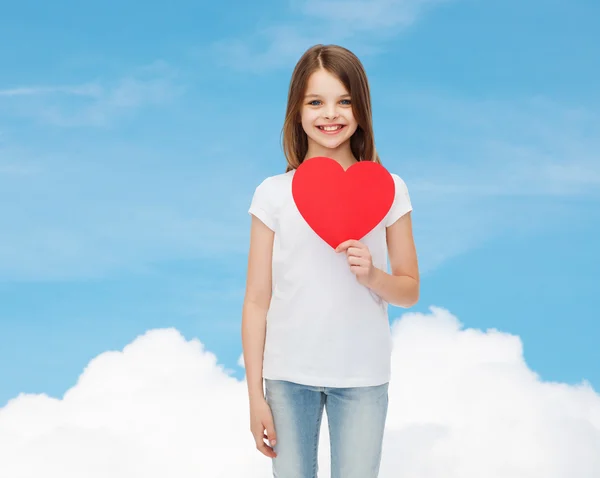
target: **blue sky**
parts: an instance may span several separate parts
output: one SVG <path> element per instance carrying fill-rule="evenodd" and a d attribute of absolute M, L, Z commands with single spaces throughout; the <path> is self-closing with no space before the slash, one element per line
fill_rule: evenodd
<path fill-rule="evenodd" d="M 301 52 L 314 43 L 339 43 L 355 51 L 364 62 L 372 87 L 376 141 L 385 166 L 406 180 L 413 203 L 415 235 L 422 271 L 422 296 L 414 311 L 427 311 L 431 305 L 447 308 L 467 327 L 499 330 L 520 336 L 528 365 L 545 380 L 576 383 L 586 380 L 600 390 L 599 312 L 600 256 L 596 239 L 600 234 L 600 63 L 600 34 L 596 27 L 600 4 L 590 1 L 485 2 L 473 0 L 382 2 L 355 2 L 350 9 L 331 1 L 262 2 L 260 8 L 246 2 L 148 2 L 141 7 L 110 0 L 92 5 L 74 1 L 3 3 L 0 26 L 0 406 L 23 391 L 60 396 L 71 387 L 91 359 L 104 351 L 120 349 L 151 328 L 175 327 L 187 338 L 198 337 L 221 363 L 241 377 L 237 361 L 241 351 L 239 332 L 249 225 L 247 211 L 254 188 L 266 176 L 285 171 L 279 140 L 290 73 Z M 404 311 L 391 308 L 392 320 Z"/>

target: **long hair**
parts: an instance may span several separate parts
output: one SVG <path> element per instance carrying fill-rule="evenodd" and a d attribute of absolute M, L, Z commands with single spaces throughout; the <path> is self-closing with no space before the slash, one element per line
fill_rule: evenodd
<path fill-rule="evenodd" d="M 370 92 L 368 81 L 363 65 L 357 57 L 349 50 L 341 46 L 317 44 L 308 49 L 302 56 L 294 68 L 289 87 L 286 113 L 283 127 L 281 132 L 283 151 L 287 161 L 287 171 L 297 168 L 305 158 L 308 150 L 308 139 L 300 120 L 301 109 L 306 91 L 308 80 L 312 73 L 322 68 L 335 76 L 345 87 L 351 96 L 353 114 L 358 124 L 357 129 L 350 139 L 351 152 L 358 161 L 372 161 L 380 163 L 380 159 L 376 151 L 372 123 L 372 114 Z"/>

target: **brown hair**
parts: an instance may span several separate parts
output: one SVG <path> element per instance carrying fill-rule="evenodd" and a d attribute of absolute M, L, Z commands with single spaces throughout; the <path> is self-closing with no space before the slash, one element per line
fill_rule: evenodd
<path fill-rule="evenodd" d="M 358 124 L 357 130 L 350 139 L 351 150 L 356 159 L 360 161 L 373 161 L 381 163 L 375 147 L 372 123 L 372 115 L 370 93 L 367 77 L 363 66 L 359 59 L 349 50 L 341 46 L 317 44 L 308 49 L 302 56 L 294 68 L 288 91 L 288 100 L 284 124 L 282 130 L 282 143 L 284 154 L 287 160 L 287 171 L 297 168 L 305 158 L 308 148 L 308 139 L 300 121 L 300 111 L 310 75 L 321 68 L 336 76 L 346 88 L 351 96 L 353 114 Z"/>

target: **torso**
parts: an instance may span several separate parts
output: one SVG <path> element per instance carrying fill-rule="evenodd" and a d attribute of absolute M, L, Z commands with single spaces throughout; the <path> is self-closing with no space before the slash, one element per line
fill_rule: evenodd
<path fill-rule="evenodd" d="M 261 187 L 266 188 L 272 202 L 275 234 L 272 265 L 272 297 L 268 313 L 263 368 L 263 378 L 285 380 L 314 386 L 349 387 L 378 385 L 389 381 L 392 345 L 388 314 L 388 304 L 372 291 L 359 283 L 349 268 L 345 253 L 337 253 L 314 232 L 299 213 L 292 196 L 292 182 L 294 171 L 267 178 Z M 387 270 L 386 218 L 360 241 L 369 247 L 375 267 Z"/>

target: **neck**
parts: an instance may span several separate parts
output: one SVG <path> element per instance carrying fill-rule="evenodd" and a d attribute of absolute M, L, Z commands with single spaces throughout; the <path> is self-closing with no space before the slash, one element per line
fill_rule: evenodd
<path fill-rule="evenodd" d="M 309 141 L 309 145 L 307 153 L 304 159 L 320 156 L 328 157 L 338 162 L 343 167 L 344 171 L 357 162 L 357 160 L 352 153 L 350 146 L 349 141 L 335 149 L 325 148 L 317 144 L 315 144 Z"/>

